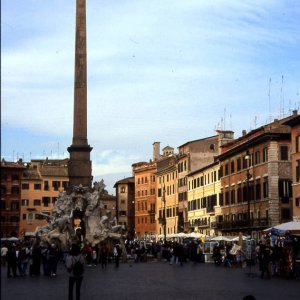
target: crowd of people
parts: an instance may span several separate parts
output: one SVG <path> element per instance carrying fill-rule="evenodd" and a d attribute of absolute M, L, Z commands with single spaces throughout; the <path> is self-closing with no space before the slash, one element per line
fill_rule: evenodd
<path fill-rule="evenodd" d="M 204 244 L 202 240 L 188 239 L 180 242 L 176 241 L 157 242 L 127 241 L 123 244 L 103 242 L 94 246 L 90 244 L 79 244 L 80 252 L 84 256 L 85 266 L 90 267 L 100 265 L 103 270 L 107 269 L 108 263 L 114 263 L 117 269 L 120 261 L 124 262 L 128 260 L 136 263 L 145 262 L 150 259 L 154 259 L 158 261 L 165 261 L 171 264 L 182 266 L 185 262 L 202 263 L 206 261 L 205 256 Z M 287 278 L 299 276 L 299 267 L 296 263 L 296 257 L 299 252 L 299 244 L 293 240 L 289 239 L 278 239 L 275 241 L 270 240 L 260 241 L 257 246 L 252 248 L 253 252 L 250 259 L 246 256 L 244 248 L 232 243 L 215 243 L 211 257 L 217 266 L 232 267 L 242 267 L 250 264 L 254 264 L 258 263 L 261 277 L 271 278 L 273 276 L 281 276 Z M 66 265 L 67 258 L 70 253 L 70 247 L 61 249 L 54 243 L 42 243 L 37 240 L 30 241 L 8 242 L 1 243 L 1 255 L 2 265 L 7 265 L 7 277 L 37 276 L 42 275 L 52 277 L 57 276 L 57 266 L 60 261 Z"/>

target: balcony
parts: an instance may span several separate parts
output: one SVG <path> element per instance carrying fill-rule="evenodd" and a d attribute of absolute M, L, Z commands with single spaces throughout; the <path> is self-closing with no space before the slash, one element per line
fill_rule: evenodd
<path fill-rule="evenodd" d="M 220 222 L 216 222 L 216 224 L 215 228 L 219 229 L 220 230 L 231 230 L 246 229 L 250 228 L 253 229 L 257 229 L 261 228 L 270 227 L 270 219 L 266 218 L 263 218 L 259 219 L 251 219 L 249 225 L 247 220 L 226 221 Z"/>
<path fill-rule="evenodd" d="M 148 210 L 148 213 L 151 214 L 155 214 L 155 210 Z"/>

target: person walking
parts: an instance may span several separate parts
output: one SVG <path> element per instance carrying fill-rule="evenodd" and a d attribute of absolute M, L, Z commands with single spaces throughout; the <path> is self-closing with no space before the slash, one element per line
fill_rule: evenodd
<path fill-rule="evenodd" d="M 100 251 L 100 255 L 101 265 L 102 269 L 105 269 L 105 271 L 107 267 L 108 253 L 108 248 L 106 244 L 107 243 L 103 243 L 101 246 Z"/>
<path fill-rule="evenodd" d="M 69 254 L 66 259 L 66 266 L 69 273 L 70 274 L 69 279 L 68 298 L 69 300 L 73 300 L 73 295 L 74 283 L 76 287 L 76 300 L 80 300 L 80 296 L 81 286 L 83 278 L 85 260 L 82 254 L 81 255 L 80 246 L 77 244 L 73 244 L 69 253 Z"/>
<path fill-rule="evenodd" d="M 17 277 L 16 271 L 17 267 L 17 260 L 16 253 L 16 249 L 14 244 L 10 244 L 8 248 L 8 251 L 6 255 L 7 267 L 7 276 L 8 278 L 12 277 L 11 272 L 12 271 L 13 276 L 16 277 Z"/>
<path fill-rule="evenodd" d="M 113 251 L 115 262 L 115 267 L 118 268 L 119 266 L 119 261 L 121 254 L 121 249 L 119 245 L 120 244 L 116 244 Z"/>
<path fill-rule="evenodd" d="M 5 266 L 6 264 L 6 255 L 8 251 L 8 248 L 6 244 L 4 243 L 2 247 L 1 248 L 1 262 L 2 266 Z"/>
<path fill-rule="evenodd" d="M 51 277 L 55 277 L 57 274 L 57 265 L 59 260 L 59 256 L 60 256 L 59 250 L 55 243 L 52 243 L 50 247 L 49 248 L 48 255 L 47 259 L 48 259 L 49 272 Z"/>

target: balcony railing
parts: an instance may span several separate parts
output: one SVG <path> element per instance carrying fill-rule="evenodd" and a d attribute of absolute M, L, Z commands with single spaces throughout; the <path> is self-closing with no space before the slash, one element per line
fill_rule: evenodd
<path fill-rule="evenodd" d="M 249 223 L 248 220 L 226 221 L 220 222 L 216 222 L 216 224 L 215 228 L 222 230 L 244 229 L 251 228 L 269 227 L 270 225 L 270 219 L 266 218 L 263 218 L 259 219 L 251 219 Z"/>
<path fill-rule="evenodd" d="M 155 214 L 155 210 L 148 210 L 148 213 L 151 214 Z"/>

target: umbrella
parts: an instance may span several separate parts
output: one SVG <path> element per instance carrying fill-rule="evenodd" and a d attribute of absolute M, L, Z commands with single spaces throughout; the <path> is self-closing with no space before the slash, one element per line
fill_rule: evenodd
<path fill-rule="evenodd" d="M 210 240 L 213 241 L 230 241 L 232 240 L 224 236 L 217 236 L 215 237 L 214 237 Z"/>
<path fill-rule="evenodd" d="M 187 233 L 186 237 L 195 238 L 199 238 L 204 237 L 204 235 L 200 233 L 196 232 L 193 232 L 188 234 Z"/>
<path fill-rule="evenodd" d="M 239 241 L 240 239 L 240 237 L 238 236 L 234 237 L 230 240 L 233 241 Z M 246 236 L 245 236 L 243 236 L 241 237 L 244 242 L 247 238 Z"/>
<path fill-rule="evenodd" d="M 300 234 L 300 221 L 292 221 L 284 223 L 283 223 L 270 228 L 264 230 L 263 232 L 266 233 L 270 233 L 268 232 L 274 233 L 272 232 L 276 233 L 280 234 L 280 233 L 284 234 L 285 233 L 296 234 Z"/>
<path fill-rule="evenodd" d="M 185 233 L 181 232 L 179 233 L 178 234 L 177 232 L 176 237 L 183 238 L 187 236 Z"/>
<path fill-rule="evenodd" d="M 10 241 L 19 241 L 19 238 L 15 237 L 11 237 L 6 240 Z"/>

